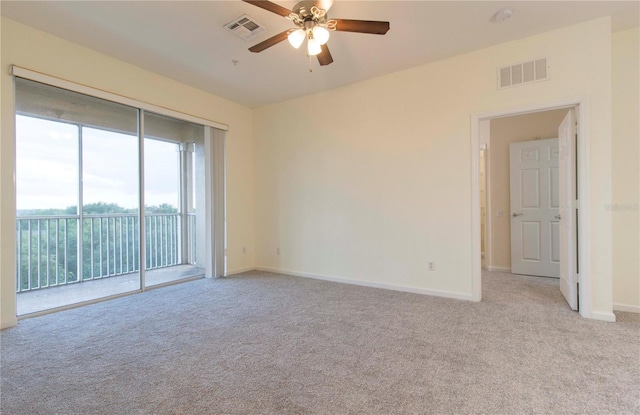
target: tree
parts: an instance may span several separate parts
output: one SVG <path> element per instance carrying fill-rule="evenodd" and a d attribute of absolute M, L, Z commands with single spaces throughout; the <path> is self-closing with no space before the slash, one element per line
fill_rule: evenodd
<path fill-rule="evenodd" d="M 84 205 L 83 214 L 92 216 L 84 217 L 82 225 L 78 228 L 77 206 L 70 206 L 64 209 L 32 209 L 19 211 L 17 227 L 19 246 L 18 253 L 19 279 L 17 289 L 23 290 L 73 282 L 86 279 L 106 277 L 121 273 L 135 272 L 139 270 L 138 255 L 138 232 L 139 227 L 137 209 L 124 208 L 115 203 L 98 202 Z M 147 217 L 147 244 L 152 240 L 163 246 L 177 240 L 178 219 L 172 216 L 178 213 L 178 208 L 165 203 L 157 206 L 145 206 L 145 213 L 157 215 Z M 170 255 L 152 260 L 152 247 L 148 245 L 147 254 L 144 262 L 147 267 L 169 265 L 177 256 L 177 244 L 173 242 Z M 78 272 L 77 259 L 79 232 L 82 232 L 82 253 L 83 257 L 82 272 Z M 53 216 L 45 219 L 30 219 L 30 216 Z M 53 218 L 62 215 L 72 216 L 64 218 Z"/>
<path fill-rule="evenodd" d="M 83 206 L 83 214 L 97 214 L 120 213 L 130 213 L 124 208 L 114 203 L 99 202 L 87 204 Z"/>
<path fill-rule="evenodd" d="M 157 206 L 145 206 L 145 212 L 148 213 L 167 213 L 171 214 L 174 213 L 178 213 L 178 212 L 177 208 L 173 206 L 166 203 L 164 203 Z"/>

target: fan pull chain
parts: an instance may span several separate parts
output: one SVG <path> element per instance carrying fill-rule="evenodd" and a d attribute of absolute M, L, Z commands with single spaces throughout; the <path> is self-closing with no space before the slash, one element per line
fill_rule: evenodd
<path fill-rule="evenodd" d="M 309 59 L 309 72 L 311 73 L 313 72 L 312 67 L 312 57 L 311 55 L 307 55 Z"/>

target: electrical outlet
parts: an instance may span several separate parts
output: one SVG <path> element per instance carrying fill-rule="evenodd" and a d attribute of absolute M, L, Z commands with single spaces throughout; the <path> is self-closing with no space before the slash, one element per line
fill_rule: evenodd
<path fill-rule="evenodd" d="M 276 250 L 278 256 L 279 254 L 280 256 L 280 250 L 279 246 Z"/>
<path fill-rule="evenodd" d="M 504 216 L 504 214 L 503 210 L 498 210 L 496 213 L 496 217 L 500 218 Z"/>
<path fill-rule="evenodd" d="M 433 261 L 429 261 L 428 264 L 428 270 L 430 271 L 434 271 L 435 269 L 435 263 Z"/>
<path fill-rule="evenodd" d="M 247 250 L 246 251 L 246 247 L 243 247 L 242 249 L 242 253 L 245 254 L 246 254 Z"/>

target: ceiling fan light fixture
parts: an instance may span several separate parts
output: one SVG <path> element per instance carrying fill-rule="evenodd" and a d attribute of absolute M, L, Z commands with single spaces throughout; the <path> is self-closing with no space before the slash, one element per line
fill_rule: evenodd
<path fill-rule="evenodd" d="M 322 50 L 321 45 L 317 40 L 313 38 L 309 38 L 307 45 L 308 47 L 308 53 L 310 56 L 314 56 L 320 54 Z"/>
<path fill-rule="evenodd" d="M 313 38 L 321 45 L 323 45 L 327 43 L 329 39 L 330 34 L 328 30 L 324 27 L 317 25 L 312 29 Z"/>
<path fill-rule="evenodd" d="M 296 27 L 283 31 L 249 48 L 251 53 L 259 53 L 287 39 L 294 48 L 299 48 L 307 38 L 307 52 L 309 56 L 316 56 L 319 64 L 324 67 L 334 61 L 327 45 L 331 31 L 336 31 L 383 35 L 388 32 L 390 25 L 389 21 L 380 21 L 345 19 L 328 19 L 327 12 L 335 0 L 302 0 L 291 9 L 279 5 L 268 0 L 241 0 L 244 2 L 286 18 Z"/>
<path fill-rule="evenodd" d="M 306 35 L 305 31 L 301 29 L 298 29 L 293 31 L 288 35 L 288 39 L 290 43 L 294 48 L 298 49 L 301 45 L 306 37 Z"/>

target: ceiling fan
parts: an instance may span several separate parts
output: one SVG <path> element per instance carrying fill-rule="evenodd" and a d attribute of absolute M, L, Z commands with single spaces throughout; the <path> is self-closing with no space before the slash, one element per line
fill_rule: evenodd
<path fill-rule="evenodd" d="M 249 48 L 251 52 L 258 53 L 287 39 L 293 47 L 299 48 L 306 38 L 308 55 L 316 55 L 320 65 L 324 66 L 332 63 L 333 59 L 326 44 L 332 31 L 356 32 L 360 33 L 384 35 L 389 29 L 389 21 L 376 21 L 341 19 L 327 19 L 327 12 L 333 4 L 333 0 L 306 0 L 299 3 L 291 10 L 267 0 L 242 0 L 245 2 L 282 16 L 292 21 L 296 27 L 287 30 Z"/>

